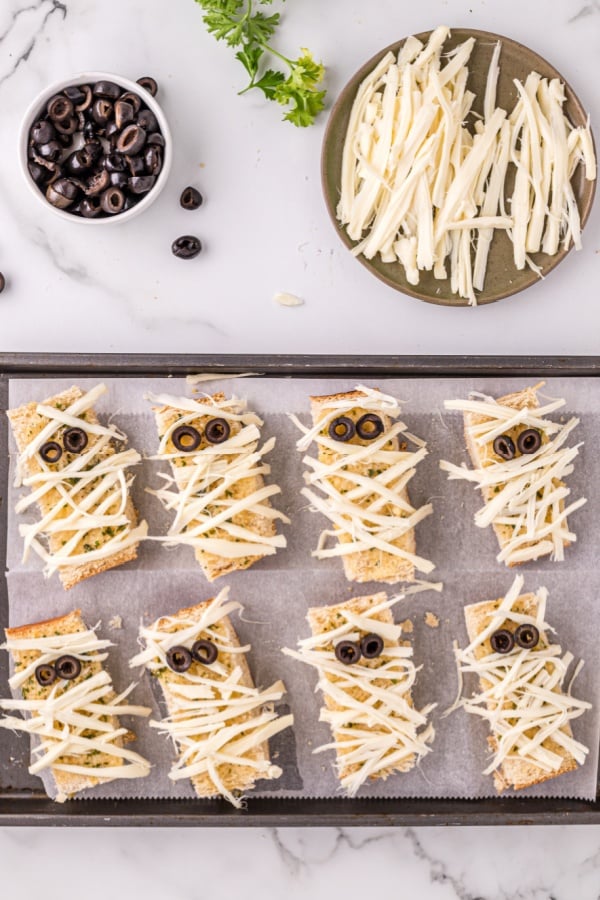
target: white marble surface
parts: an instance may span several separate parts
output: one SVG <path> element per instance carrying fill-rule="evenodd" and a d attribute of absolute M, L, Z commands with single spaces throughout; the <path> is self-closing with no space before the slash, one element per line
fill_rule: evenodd
<path fill-rule="evenodd" d="M 280 122 L 278 110 L 257 96 L 236 97 L 243 76 L 231 53 L 206 35 L 193 0 L 0 0 L 0 267 L 10 283 L 0 298 L 0 349 L 14 351 L 263 352 L 588 354 L 598 352 L 600 241 L 600 212 L 598 203 L 586 230 L 583 253 L 571 255 L 547 281 L 519 296 L 480 310 L 442 310 L 399 295 L 369 277 L 346 253 L 328 220 L 320 194 L 319 153 L 325 120 L 302 132 Z M 247 895 L 251 885 L 265 898 L 343 894 L 472 900 L 501 898 L 587 900 L 600 897 L 600 830 L 594 827 L 479 829 L 133 830 L 0 830 L 0 882 L 3 896 L 64 896 L 65 877 L 93 900 L 115 890 L 132 896 L 143 883 L 146 900 L 167 896 L 226 898 Z M 175 162 L 169 185 L 153 209 L 127 226 L 92 230 L 57 221 L 26 192 L 17 169 L 16 134 L 25 105 L 49 81 L 79 70 L 97 68 L 129 75 L 154 74 L 175 136 Z M 279 40 L 292 52 L 304 42 L 328 63 L 331 99 L 360 63 L 394 38 L 444 22 L 505 33 L 531 46 L 555 64 L 571 82 L 596 123 L 600 120 L 599 74 L 600 4 L 597 0 L 418 0 L 289 0 Z M 168 248 L 175 235 L 191 231 L 200 234 L 207 250 L 191 264 L 172 259 Z M 191 215 L 178 209 L 179 191 L 188 183 L 197 184 L 207 199 L 200 211 Z M 276 291 L 291 291 L 307 301 L 297 309 L 278 308 L 271 299 Z M 110 865 L 109 882 L 99 876 Z"/>

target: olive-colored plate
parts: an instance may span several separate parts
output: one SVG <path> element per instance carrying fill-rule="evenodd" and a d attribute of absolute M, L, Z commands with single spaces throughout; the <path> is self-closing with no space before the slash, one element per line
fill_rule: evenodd
<path fill-rule="evenodd" d="M 510 112 L 517 100 L 517 92 L 512 79 L 523 81 L 533 69 L 546 78 L 560 78 L 565 85 L 567 99 L 564 109 L 573 126 L 586 125 L 587 115 L 578 98 L 563 77 L 545 60 L 526 47 L 509 38 L 489 32 L 454 28 L 444 47 L 444 53 L 472 36 L 477 40 L 468 64 L 470 72 L 468 88 L 477 95 L 472 108 L 481 114 L 489 63 L 496 40 L 502 43 L 496 105 Z M 388 51 L 397 54 L 404 43 L 404 39 L 387 47 L 362 66 L 344 87 L 331 112 L 324 139 L 321 164 L 323 190 L 328 211 L 343 242 L 350 248 L 355 245 L 335 216 L 340 193 L 342 154 L 351 108 L 360 83 Z M 490 303 L 521 291 L 538 281 L 538 276 L 528 268 L 520 271 L 514 267 L 512 245 L 506 233 L 497 229 L 491 245 L 484 290 L 476 295 L 479 304 Z M 431 272 L 421 272 L 419 285 L 408 285 L 401 263 L 383 263 L 378 255 L 370 261 L 360 254 L 357 259 L 374 275 L 395 289 L 434 304 L 450 306 L 467 306 L 468 301 L 451 293 L 449 280 L 436 280 Z M 589 217 L 594 197 L 596 182 L 586 181 L 580 164 L 572 181 L 583 227 Z M 543 253 L 531 254 L 545 276 L 570 252 L 561 248 L 553 257 Z M 432 32 L 424 32 L 416 36 L 425 43 Z"/>

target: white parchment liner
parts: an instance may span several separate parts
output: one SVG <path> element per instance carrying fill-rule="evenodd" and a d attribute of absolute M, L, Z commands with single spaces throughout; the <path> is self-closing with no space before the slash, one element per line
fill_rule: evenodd
<path fill-rule="evenodd" d="M 115 642 L 107 662 L 118 690 L 133 678 L 126 661 L 137 651 L 138 624 L 211 597 L 227 583 L 231 597 L 244 605 L 244 612 L 233 620 L 242 643 L 252 643 L 249 661 L 256 685 L 264 687 L 281 677 L 289 690 L 285 700 L 296 716 L 296 726 L 271 740 L 272 753 L 285 772 L 278 782 L 259 782 L 254 793 L 274 796 L 333 797 L 339 790 L 333 766 L 334 751 L 313 755 L 313 748 L 330 740 L 329 726 L 318 722 L 322 696 L 314 691 L 317 672 L 279 652 L 309 634 L 305 610 L 383 589 L 391 595 L 401 589 L 374 584 L 356 585 L 344 579 L 341 560 L 315 561 L 310 554 L 325 523 L 321 515 L 310 513 L 301 494 L 303 464 L 294 443 L 300 434 L 285 414 L 292 411 L 308 424 L 308 395 L 352 390 L 356 379 L 249 378 L 202 384 L 196 390 L 235 392 L 264 418 L 263 439 L 276 434 L 277 444 L 269 459 L 273 478 L 284 490 L 273 502 L 293 520 L 283 528 L 289 547 L 246 571 L 226 576 L 210 586 L 186 546 L 168 550 L 157 542 L 144 542 L 137 561 L 95 577 L 65 593 L 56 576 L 45 581 L 37 556 L 21 564 L 22 545 L 13 508 L 22 491 L 12 488 L 15 448 L 11 440 L 7 567 L 11 626 L 54 617 L 79 607 L 88 625 L 103 621 L 98 634 Z M 415 662 L 422 666 L 413 695 L 417 706 L 436 701 L 434 751 L 413 771 L 363 786 L 358 796 L 415 797 L 494 797 L 492 778 L 481 774 L 488 762 L 487 724 L 461 710 L 440 718 L 455 698 L 457 682 L 451 640 L 467 645 L 462 606 L 503 596 L 516 574 L 494 560 L 498 550 L 495 534 L 475 527 L 472 516 L 481 503 L 481 495 L 465 482 L 449 482 L 439 468 L 439 459 L 466 462 L 461 414 L 444 412 L 443 399 L 466 397 L 471 389 L 499 396 L 536 382 L 536 378 L 420 379 L 377 378 L 365 381 L 403 400 L 403 418 L 411 431 L 427 440 L 429 453 L 409 487 L 415 507 L 432 500 L 435 513 L 417 527 L 417 552 L 437 563 L 430 579 L 444 582 L 443 594 L 428 592 L 408 597 L 393 608 L 395 621 L 412 620 Z M 579 539 L 559 565 L 545 560 L 521 566 L 527 592 L 544 585 L 550 590 L 546 617 L 562 646 L 587 662 L 576 682 L 574 694 L 593 703 L 593 709 L 574 722 L 575 737 L 591 748 L 587 763 L 577 771 L 521 792 L 519 796 L 595 798 L 600 737 L 600 677 L 596 636 L 600 630 L 600 578 L 595 537 L 600 497 L 600 412 L 597 381 L 591 378 L 548 378 L 543 394 L 567 399 L 563 417 L 582 417 L 571 441 L 585 441 L 568 482 L 574 498 L 586 494 L 589 502 L 569 520 Z M 110 417 L 145 457 L 156 452 L 157 438 L 152 411 L 142 396 L 148 391 L 190 396 L 191 388 L 179 378 L 106 379 L 109 390 L 96 407 L 101 417 Z M 139 736 L 134 747 L 153 762 L 152 774 L 144 780 L 114 782 L 91 790 L 89 796 L 194 797 L 188 782 L 171 783 L 167 776 L 175 751 L 169 741 L 138 719 L 127 722 Z M 144 487 L 158 487 L 160 462 L 145 460 L 138 468 L 133 490 L 137 509 L 148 522 L 151 535 L 164 533 L 170 517 Z M 15 379 L 10 382 L 10 406 L 47 398 L 75 383 L 72 379 Z M 150 678 L 141 671 L 132 702 L 153 706 L 154 718 L 162 714 Z M 439 628 L 431 628 L 423 621 L 428 610 L 440 618 Z M 122 629 L 108 626 L 115 613 L 122 617 Z M 88 390 L 98 379 L 77 379 L 79 386 Z"/>

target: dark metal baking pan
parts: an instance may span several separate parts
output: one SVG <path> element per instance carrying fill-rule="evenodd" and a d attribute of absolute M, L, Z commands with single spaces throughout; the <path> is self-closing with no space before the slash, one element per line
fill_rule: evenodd
<path fill-rule="evenodd" d="M 436 825 L 563 824 L 600 824 L 600 789 L 595 801 L 556 799 L 504 798 L 471 800 L 446 800 L 283 799 L 249 798 L 246 809 L 236 810 L 224 801 L 166 800 L 75 800 L 62 805 L 50 801 L 40 789 L 36 778 L 24 789 L 22 776 L 18 780 L 19 788 L 10 785 L 10 775 L 0 775 L 0 825 L 225 826 L 308 826 L 395 825 L 399 826 Z M 600 357 L 404 357 L 290 356 L 91 354 L 46 354 L 0 353 L 0 407 L 7 409 L 9 378 L 14 377 L 120 376 L 183 375 L 199 372 L 223 373 L 249 371 L 271 376 L 394 377 L 543 376 L 600 377 Z M 8 429 L 6 417 L 1 415 L 0 422 L 0 559 L 6 559 L 6 494 L 8 474 Z M 0 734 L 0 762 L 23 756 L 23 749 L 9 732 Z M 4 578 L 0 584 L 0 626 L 8 620 L 7 584 Z M 6 692 L 7 669 L 6 653 L 0 659 L 0 691 Z"/>

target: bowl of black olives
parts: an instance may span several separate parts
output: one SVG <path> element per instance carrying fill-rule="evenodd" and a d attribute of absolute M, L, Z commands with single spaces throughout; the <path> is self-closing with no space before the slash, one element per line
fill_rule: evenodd
<path fill-rule="evenodd" d="M 158 86 L 153 78 L 146 76 L 135 82 L 120 76 L 98 72 L 87 72 L 62 80 L 45 89 L 30 106 L 24 118 L 20 136 L 20 160 L 25 179 L 36 196 L 48 207 L 63 218 L 84 223 L 97 224 L 126 221 L 146 209 L 159 195 L 167 180 L 172 158 L 172 141 L 166 118 L 155 98 Z"/>

